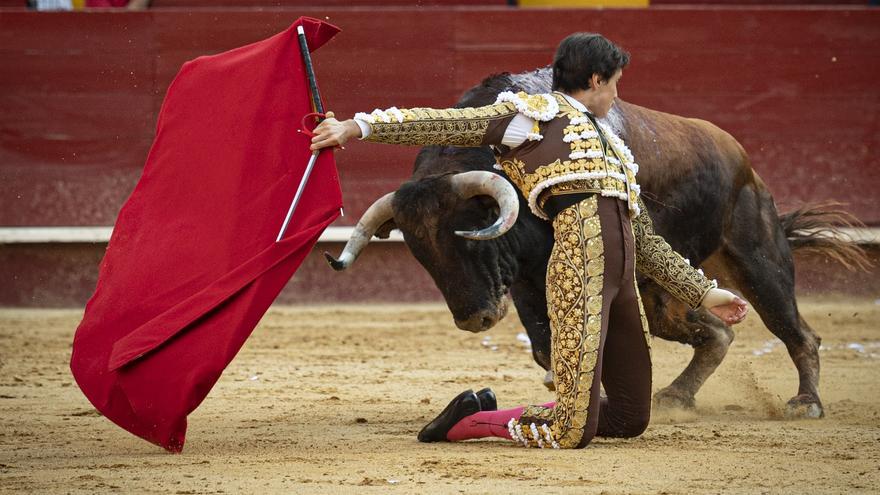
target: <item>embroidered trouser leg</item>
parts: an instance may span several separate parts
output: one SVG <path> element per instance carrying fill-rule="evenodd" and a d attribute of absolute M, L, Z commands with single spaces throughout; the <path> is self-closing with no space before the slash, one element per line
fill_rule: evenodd
<path fill-rule="evenodd" d="M 526 445 L 571 448 L 584 447 L 596 434 L 610 436 L 636 436 L 644 430 L 650 413 L 651 369 L 647 327 L 635 283 L 634 270 L 634 243 L 625 203 L 612 198 L 592 196 L 561 211 L 554 220 L 555 245 L 548 265 L 547 278 L 548 313 L 551 325 L 551 368 L 554 372 L 557 400 L 554 407 L 527 406 L 519 419 L 512 419 L 509 424 L 511 435 Z M 599 401 L 600 379 L 605 384 L 607 400 Z"/>

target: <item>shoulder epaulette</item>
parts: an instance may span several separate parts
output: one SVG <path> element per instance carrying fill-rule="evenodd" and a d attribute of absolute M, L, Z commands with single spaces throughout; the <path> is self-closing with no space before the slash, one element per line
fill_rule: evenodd
<path fill-rule="evenodd" d="M 495 103 L 510 102 L 516 106 L 517 111 L 526 116 L 539 121 L 548 121 L 553 119 L 559 111 L 559 105 L 554 96 L 550 94 L 538 94 L 530 95 L 524 92 L 512 93 L 514 92 L 506 91 L 499 94 Z"/>

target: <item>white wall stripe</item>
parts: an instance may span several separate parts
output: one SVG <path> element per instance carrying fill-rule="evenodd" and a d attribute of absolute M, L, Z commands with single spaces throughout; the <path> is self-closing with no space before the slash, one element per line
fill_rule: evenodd
<path fill-rule="evenodd" d="M 95 226 L 97 227 L 63 226 L 59 227 L 0 227 L 0 244 L 70 243 L 108 243 L 112 231 L 112 227 Z M 317 242 L 345 242 L 349 239 L 354 227 L 329 227 L 323 233 Z M 373 242 L 402 242 L 403 238 L 401 233 L 395 229 L 388 239 L 374 239 Z"/>
<path fill-rule="evenodd" d="M 100 226 L 91 227 L 73 226 L 60 226 L 58 227 L 0 227 L 0 244 L 57 243 L 97 243 L 108 242 L 112 231 L 112 227 Z M 880 227 L 870 227 L 866 228 L 844 228 L 838 229 L 836 237 L 853 241 L 859 244 L 880 244 Z M 328 227 L 317 242 L 345 242 L 349 239 L 354 227 Z M 388 239 L 375 239 L 371 242 L 403 242 L 401 231 L 394 230 Z"/>

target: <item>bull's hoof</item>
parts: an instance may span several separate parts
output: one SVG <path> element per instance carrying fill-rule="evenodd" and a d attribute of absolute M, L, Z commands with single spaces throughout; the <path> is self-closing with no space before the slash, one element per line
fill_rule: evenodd
<path fill-rule="evenodd" d="M 654 407 L 669 409 L 680 409 L 691 410 L 695 409 L 695 397 L 692 395 L 670 386 L 663 389 L 656 393 L 653 399 Z"/>
<path fill-rule="evenodd" d="M 548 370 L 545 375 L 544 380 L 543 378 L 543 383 L 546 388 L 551 391 L 556 391 L 554 380 L 554 375 L 552 371 Z"/>
<path fill-rule="evenodd" d="M 824 410 L 820 402 L 816 397 L 806 394 L 801 394 L 790 399 L 786 405 L 785 417 L 791 419 L 818 419 L 824 417 Z"/>

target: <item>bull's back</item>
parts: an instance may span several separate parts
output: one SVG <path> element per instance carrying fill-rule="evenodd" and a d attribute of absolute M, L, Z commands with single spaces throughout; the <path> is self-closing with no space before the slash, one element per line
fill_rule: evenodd
<path fill-rule="evenodd" d="M 683 117 L 646 108 L 620 101 L 618 107 L 623 117 L 624 139 L 640 166 L 639 179 L 643 186 L 651 185 L 663 187 L 701 169 L 708 167 L 716 169 L 719 174 L 726 174 L 730 176 L 749 175 L 751 171 L 747 156 L 742 147 L 731 135 L 708 121 Z"/>
<path fill-rule="evenodd" d="M 623 137 L 640 167 L 638 178 L 644 198 L 659 233 L 665 237 L 674 248 L 693 259 L 704 259 L 720 245 L 723 226 L 736 196 L 743 187 L 754 187 L 754 178 L 747 156 L 742 147 L 731 135 L 709 122 L 660 112 L 620 101 L 617 108 L 623 117 Z"/>

